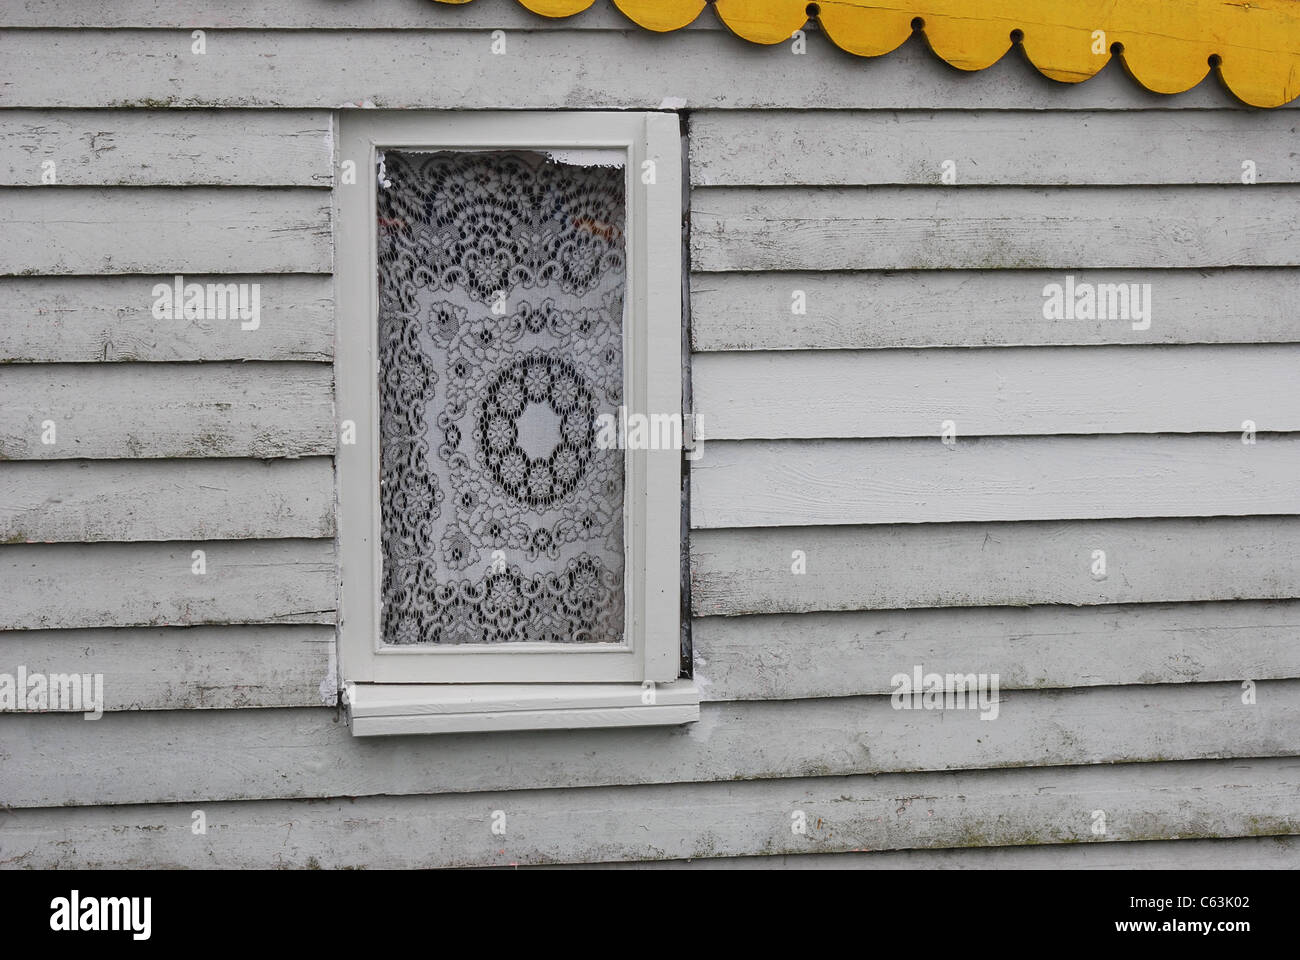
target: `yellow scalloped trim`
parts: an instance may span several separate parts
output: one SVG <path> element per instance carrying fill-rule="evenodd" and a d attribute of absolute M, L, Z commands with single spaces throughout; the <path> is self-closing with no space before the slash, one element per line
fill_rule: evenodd
<path fill-rule="evenodd" d="M 1012 47 L 1011 31 L 1019 31 L 1027 57 L 1042 74 L 1062 82 L 1081 82 L 1096 74 L 1109 60 L 1113 44 L 1120 43 L 1122 64 L 1144 88 L 1160 93 L 1180 93 L 1198 84 L 1210 70 L 1210 57 L 1217 57 L 1220 79 L 1240 100 L 1258 107 L 1280 106 L 1300 96 L 1300 0 L 820 0 L 816 18 L 831 40 L 844 50 L 862 56 L 880 56 L 896 48 L 911 35 L 913 19 L 920 18 L 929 47 L 947 63 L 964 70 L 981 70 L 1000 59 Z M 804 0 L 717 0 L 713 5 L 722 22 L 741 38 L 766 45 L 785 42 L 808 21 L 810 4 Z M 680 29 L 699 17 L 706 0 L 613 0 L 619 9 L 640 26 L 662 32 Z M 595 0 L 518 0 L 527 9 L 547 17 L 567 17 L 588 9 Z M 447 3 L 464 3 L 470 0 L 438 0 Z"/>

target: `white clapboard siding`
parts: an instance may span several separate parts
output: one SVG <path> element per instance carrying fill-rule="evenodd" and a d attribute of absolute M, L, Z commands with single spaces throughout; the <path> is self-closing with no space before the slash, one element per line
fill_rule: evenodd
<path fill-rule="evenodd" d="M 1258 183 L 1300 183 L 1300 154 L 1289 146 L 1300 136 L 1300 123 L 1288 112 L 1240 113 L 1217 111 L 1194 114 L 1155 109 L 1123 112 L 1047 111 L 697 111 L 690 119 L 691 182 L 698 186 L 942 184 L 947 163 L 957 185 L 1068 185 L 1241 183 L 1243 158 L 1253 160 Z"/>
<path fill-rule="evenodd" d="M 892 678 L 921 664 L 926 672 L 998 674 L 1001 690 L 1300 678 L 1300 601 L 1237 601 L 1226 603 L 1152 604 L 1076 607 L 964 608 L 906 611 L 895 610 L 739 617 L 706 617 L 693 620 L 694 677 L 708 700 L 787 699 L 892 693 Z"/>
<path fill-rule="evenodd" d="M 1075 520 L 1141 517 L 1195 517 L 1300 514 L 1300 435 L 1265 436 L 1248 445 L 1237 436 L 1130 436 L 960 439 L 951 446 L 934 439 L 891 440 L 707 441 L 703 455 L 691 469 L 691 523 L 696 529 L 986 521 Z"/>
<path fill-rule="evenodd" d="M 709 870 L 887 870 L 910 871 L 943 870 L 1225 870 L 1300 869 L 1300 836 L 1253 836 L 1222 839 L 1191 839 L 1109 843 L 1046 843 L 1029 846 L 1016 846 L 784 855 L 759 855 L 682 860 L 632 861 L 598 864 L 536 866 L 528 869 Z M 50 829 L 39 840 L 56 837 Z"/>
<path fill-rule="evenodd" d="M 1043 767 L 1175 760 L 1295 756 L 1300 750 L 1300 681 L 1258 681 L 1255 704 L 1245 705 L 1238 682 L 1001 693 L 997 720 L 983 720 L 978 710 L 895 710 L 888 696 L 704 704 L 699 722 L 678 727 L 354 738 L 335 710 L 136 711 L 110 714 L 91 723 L 76 715 L 24 713 L 0 716 L 0 770 L 25 771 L 4 781 L 5 802 L 14 807 L 451 793 L 591 786 L 1019 767 Z M 1135 785 L 1144 779 L 1129 772 L 1120 778 Z"/>
<path fill-rule="evenodd" d="M 1300 596 L 1300 518 L 1294 517 L 853 526 L 695 531 L 691 538 L 693 611 L 697 616 L 963 606 L 996 606 L 1064 603 L 1074 605 L 1245 599 L 1282 599 Z M 1104 551 L 1105 569 L 1103 576 L 1096 551 Z"/>
<path fill-rule="evenodd" d="M 245 329 L 254 319 L 155 319 L 153 288 L 160 283 L 174 288 L 174 275 L 106 277 L 0 277 L 0 362 L 96 362 L 227 360 L 331 360 L 334 352 L 333 280 L 329 275 L 192 275 L 184 275 L 184 284 L 258 284 L 259 315 L 254 329 Z"/>
<path fill-rule="evenodd" d="M 561 27 L 507 32 L 508 55 L 493 55 L 489 30 L 214 30 L 208 37 L 206 56 L 193 56 L 189 30 L 17 30 L 0 34 L 0 62 L 24 65 L 7 76 L 0 107 L 299 107 L 328 109 L 369 101 L 378 107 L 455 109 L 596 108 L 659 109 L 665 105 L 689 108 L 1021 109 L 1244 108 L 1211 77 L 1184 95 L 1166 96 L 1145 91 L 1114 61 L 1084 85 L 1052 82 L 1015 56 L 975 73 L 954 70 L 915 41 L 878 59 L 849 56 L 814 31 L 808 35 L 808 53 L 794 61 L 787 46 L 766 47 L 711 29 L 658 34 L 630 24 L 626 30 L 593 32 Z M 68 63 L 93 63 L 97 70 L 67 70 Z"/>
<path fill-rule="evenodd" d="M 116 460 L 112 461 L 12 462 L 0 464 L 0 542 L 70 542 L 333 537 L 334 531 L 334 470 L 329 457 L 315 457 L 299 460 Z"/>
<path fill-rule="evenodd" d="M 11 459 L 218 457 L 293 457 L 334 453 L 332 369 L 326 365 L 281 363 L 245 364 L 208 364 L 45 364 L 0 366 L 0 457 Z M 42 442 L 51 421 L 54 425 L 53 443 Z"/>
<path fill-rule="evenodd" d="M 182 626 L 229 623 L 335 623 L 337 577 L 333 542 L 328 540 L 233 541 L 174 543 L 88 544 L 25 544 L 0 546 L 0 630 L 136 626 Z M 201 558 L 204 572 L 194 572 Z"/>
<path fill-rule="evenodd" d="M 1253 421 L 1256 431 L 1300 431 L 1300 344 L 1259 345 L 893 350 L 705 353 L 692 359 L 693 409 L 704 417 L 704 433 L 709 439 L 802 438 L 938 437 L 944 421 L 954 421 L 958 436 L 1142 433 L 1242 432 L 1244 420 Z"/>
<path fill-rule="evenodd" d="M 0 247 L 0 275 L 62 274 L 201 273 L 327 273 L 331 268 L 330 193 L 316 188 L 106 188 L 46 186 L 0 188 L 0 222 L 5 223 L 6 243 Z"/>
<path fill-rule="evenodd" d="M 0 27 L 105 27 L 250 29 L 289 28 L 384 30 L 406 29 L 473 30 L 627 30 L 640 29 L 618 11 L 610 0 L 599 0 L 585 11 L 570 17 L 550 18 L 533 13 L 514 0 L 477 0 L 462 6 L 426 0 L 370 0 L 340 3 L 336 0 L 227 0 L 218 5 L 206 0 L 120 0 L 107 6 L 67 4 L 66 0 L 27 0 L 0 8 Z M 719 19 L 707 10 L 688 29 L 724 29 Z"/>
<path fill-rule="evenodd" d="M 336 636 L 333 625 L 220 626 L 187 628 L 50 630 L 0 632 L 0 660 L 10 672 L 19 663 L 31 674 L 103 674 L 103 709 L 107 712 L 131 710 L 172 710 L 315 706 L 337 702 Z"/>
<path fill-rule="evenodd" d="M 1037 271 L 1031 270 L 792 273 L 788 272 L 695 274 L 691 283 L 693 349 L 700 351 L 1023 345 L 1300 342 L 1300 269 L 1263 267 L 1196 270 Z M 1068 274 L 1079 284 L 1151 284 L 1151 323 L 1133 319 L 1045 320 L 1044 292 L 1051 284 L 1064 285 Z M 795 313 L 796 291 L 802 295 L 803 313 Z"/>
<path fill-rule="evenodd" d="M 838 853 L 854 851 L 924 850 L 1069 842 L 1116 857 L 1115 849 L 1159 837 L 1208 838 L 1300 834 L 1296 780 L 1300 764 L 1294 759 L 1152 764 L 1136 776 L 1122 767 L 776 780 L 728 784 L 684 784 L 556 791 L 525 791 L 432 797 L 374 797 L 342 800 L 246 802 L 207 806 L 205 835 L 193 837 L 189 809 L 165 806 L 68 810 L 13 810 L 0 814 L 0 861 L 37 869 L 94 865 L 123 868 L 188 866 L 224 869 L 279 867 L 425 868 Z M 494 811 L 506 810 L 510 828 L 505 839 L 487 829 Z M 1106 837 L 1092 834 L 1093 810 L 1106 810 Z M 793 812 L 803 811 L 808 830 L 801 834 L 790 829 Z"/>
<path fill-rule="evenodd" d="M 7 111 L 0 113 L 0 186 L 45 185 L 47 169 L 58 184 L 71 186 L 244 185 L 328 186 L 333 182 L 331 117 L 325 112 L 191 111 Z"/>
<path fill-rule="evenodd" d="M 716 188 L 697 190 L 692 199 L 691 263 L 696 271 L 919 269 L 948 269 L 1275 266 L 1300 264 L 1300 246 L 1295 243 L 1295 224 L 1300 218 L 1300 185 L 1246 186 L 1175 187 L 995 187 L 963 190 L 922 187 Z"/>

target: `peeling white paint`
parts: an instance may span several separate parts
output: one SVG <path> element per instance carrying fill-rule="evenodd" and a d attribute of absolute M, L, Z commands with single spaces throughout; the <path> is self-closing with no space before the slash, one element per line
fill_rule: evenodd
<path fill-rule="evenodd" d="M 576 148 L 572 149 L 550 150 L 545 152 L 549 160 L 553 162 L 577 166 L 622 167 L 626 165 L 626 155 L 624 151 L 616 149 L 601 149 L 595 148 L 589 149 Z"/>
<path fill-rule="evenodd" d="M 661 101 L 659 109 L 666 110 L 677 110 L 684 109 L 687 104 L 687 99 L 679 97 L 666 97 Z"/>
<path fill-rule="evenodd" d="M 321 702 L 326 705 L 333 705 L 337 703 L 339 691 L 339 681 L 337 665 L 337 649 L 335 644 L 331 642 L 329 648 L 327 672 L 319 687 Z"/>

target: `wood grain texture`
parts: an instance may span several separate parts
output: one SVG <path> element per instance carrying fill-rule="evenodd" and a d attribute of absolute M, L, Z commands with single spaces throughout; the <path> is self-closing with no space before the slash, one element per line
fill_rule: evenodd
<path fill-rule="evenodd" d="M 108 807 L 89 810 L 12 810 L 0 813 L 0 865 L 38 869 L 85 866 L 125 868 L 199 866 L 220 869 L 303 867 L 420 868 L 700 858 L 753 855 L 821 855 L 853 851 L 929 850 L 1070 843 L 1111 862 L 1125 857 L 1121 849 L 1157 837 L 1249 837 L 1299 834 L 1295 759 L 1152 764 L 1134 778 L 1123 767 L 800 779 L 728 784 L 685 784 L 422 797 L 375 797 L 335 800 L 216 804 L 205 806 L 206 835 L 193 836 L 189 806 Z M 1048 848 L 1035 858 L 1039 866 L 1071 862 L 1061 850 Z M 1105 838 L 1090 834 L 1095 809 L 1107 811 Z M 791 831 L 791 814 L 802 811 L 809 826 L 803 835 Z M 491 831 L 494 810 L 505 812 L 505 837 Z"/>
<path fill-rule="evenodd" d="M 334 533 L 334 470 L 329 457 L 316 457 L 300 460 L 186 460 L 22 462 L 0 464 L 0 542 L 12 543 L 25 541 L 72 542 L 219 539 L 223 540 L 332 537 Z"/>
<path fill-rule="evenodd" d="M 228 0 L 216 6 L 208 0 L 123 0 L 104 7 L 69 6 L 64 0 L 24 0 L 0 11 L 0 27 L 120 28 L 125 27 L 189 30 L 196 27 L 234 30 L 289 29 L 380 30 L 402 29 L 547 31 L 552 30 L 603 30 L 632 31 L 638 28 L 610 2 L 599 2 L 578 14 L 558 20 L 540 16 L 511 0 L 449 5 L 423 0 L 368 0 L 362 3 L 333 0 Z M 687 28 L 691 30 L 726 30 L 715 16 L 701 16 Z"/>
<path fill-rule="evenodd" d="M 1049 81 L 1012 56 L 974 75 L 952 70 L 915 42 L 878 61 L 847 57 L 818 34 L 809 34 L 809 53 L 796 59 L 788 49 L 755 47 L 705 29 L 661 36 L 638 28 L 598 33 L 571 29 L 540 29 L 507 35 L 507 56 L 492 55 L 489 28 L 480 31 L 442 30 L 283 31 L 233 30 L 209 39 L 207 56 L 192 56 L 189 30 L 22 30 L 0 35 L 0 62 L 23 62 L 0 94 L 1 107 L 280 107 L 329 108 L 369 101 L 380 107 L 455 109 L 659 109 L 669 97 L 684 100 L 687 108 L 1021 109 L 1244 108 L 1213 81 L 1176 97 L 1144 92 L 1113 63 L 1086 84 L 1077 87 Z M 93 62 L 102 66 L 94 72 L 65 70 L 68 63 Z M 423 65 L 419 78 L 411 79 L 411 63 Z"/>
<path fill-rule="evenodd" d="M 222 626 L 186 628 L 11 631 L 0 633 L 0 663 L 25 665 L 29 673 L 102 673 L 105 712 L 136 710 L 194 710 L 310 706 L 337 702 L 337 669 L 335 659 L 335 629 L 331 626 Z"/>
<path fill-rule="evenodd" d="M 0 666 L 105 672 L 110 714 L 92 724 L 74 716 L 0 716 L 0 866 L 428 866 L 758 855 L 858 860 L 857 848 L 1013 859 L 1005 844 L 1051 844 L 1035 863 L 1148 864 L 1185 841 L 1147 844 L 1144 837 L 1232 837 L 1294 866 L 1297 847 L 1250 837 L 1296 830 L 1300 705 L 1294 603 L 1300 584 L 1296 516 L 1188 519 L 1209 512 L 1296 511 L 1291 438 L 1056 437 L 1019 443 L 967 440 L 975 432 L 1235 432 L 1248 416 L 1262 429 L 1295 430 L 1294 347 L 1127 352 L 1133 344 L 1300 342 L 1294 225 L 1300 218 L 1294 112 L 1248 113 L 1212 80 L 1169 99 L 1141 91 L 1115 63 L 1082 87 L 1048 82 L 1015 55 L 975 75 L 951 70 L 913 41 L 878 62 L 844 56 L 814 29 L 805 58 L 724 36 L 711 11 L 686 33 L 658 38 L 603 3 L 570 21 L 548 21 L 511 2 L 271 0 L 128 0 L 99 9 L 53 0 L 25 0 L 0 12 L 0 32 L 0 59 L 19 65 L 0 92 L 0 137 L 0 203 L 8 242 L 0 267 L 1 379 L 0 536 L 69 541 L 0 547 Z M 696 621 L 697 670 L 709 698 L 700 723 L 685 728 L 354 739 L 332 709 L 337 585 L 327 458 L 335 449 L 328 111 L 366 101 L 385 107 L 707 109 L 694 115 L 697 235 L 693 333 L 697 350 L 830 350 L 823 356 L 697 357 L 695 402 L 715 443 L 697 465 L 697 524 L 992 519 L 978 524 L 698 531 L 694 537 L 695 606 L 708 612 L 797 611 Z M 1001 717 L 891 709 L 889 677 L 919 661 L 927 668 L 1001 672 Z M 193 281 L 263 282 L 262 327 L 153 320 L 148 292 L 176 271 Z M 1092 281 L 1153 283 L 1154 323 L 1042 320 L 1042 288 L 1068 272 Z M 832 355 L 837 348 L 1119 343 L 1096 351 Z M 959 448 L 891 439 L 854 444 L 750 443 L 756 438 L 928 436 L 958 404 Z M 1069 515 L 1177 513 L 1176 519 L 1001 523 L 1003 518 Z M 798 479 L 772 472 L 775 446 L 797 451 Z M 1099 805 L 1118 844 L 1084 843 Z M 813 837 L 790 835 L 789 810 L 810 811 Z M 61 186 L 34 187 L 45 158 L 57 160 Z M 205 804 L 209 836 L 190 834 L 192 803 Z M 958 187 L 935 186 L 945 158 L 957 161 Z M 1222 848 L 1201 846 L 1179 863 L 1212 864 Z M 206 58 L 189 53 L 191 28 L 208 29 Z M 493 808 L 510 814 L 507 839 L 490 835 Z M 1257 161 L 1261 186 L 1239 184 L 1244 157 Z M 491 56 L 489 32 L 506 29 L 509 56 Z M 790 315 L 791 290 L 809 293 L 808 314 Z M 1107 579 L 1091 576 L 1093 550 L 1107 550 Z M 789 575 L 793 549 L 808 553 L 808 575 Z M 1258 681 L 1258 704 L 1240 703 L 1243 677 Z M 40 445 L 42 420 L 56 420 L 60 442 Z M 191 574 L 191 550 L 207 551 L 207 574 Z"/>
<path fill-rule="evenodd" d="M 188 275 L 184 279 L 186 284 L 259 284 L 259 315 L 257 329 L 245 330 L 241 319 L 158 320 L 152 315 L 153 289 L 157 284 L 174 285 L 174 275 L 106 277 L 0 277 L 0 362 L 88 362 L 258 360 L 330 361 L 334 353 L 334 311 L 332 278 L 325 275 Z"/>
<path fill-rule="evenodd" d="M 706 700 L 774 699 L 892 693 L 892 676 L 921 663 L 929 673 L 998 673 L 1001 690 L 1168 683 L 1173 684 L 1300 677 L 1300 603 L 1293 601 L 1215 603 L 962 608 L 697 618 L 693 621 L 694 677 Z"/>
<path fill-rule="evenodd" d="M 967 3 L 851 0 L 814 10 L 799 0 L 769 1 L 756 11 L 753 0 L 721 0 L 704 16 L 705 0 L 616 0 L 619 11 L 632 21 L 653 31 L 726 28 L 750 41 L 786 46 L 797 29 L 805 28 L 809 42 L 821 44 L 823 34 L 839 48 L 867 58 L 920 46 L 913 34 L 914 17 L 920 16 L 925 46 L 962 72 L 986 69 L 1000 61 L 1030 62 L 1044 75 L 1071 84 L 1092 77 L 1116 59 L 1149 90 L 1170 94 L 1193 87 L 1211 72 L 1206 63 L 1213 56 L 1221 61 L 1215 72 L 1237 97 L 1257 106 L 1278 106 L 1295 95 L 1289 83 L 1300 57 L 1293 40 L 1295 16 L 1287 0 L 1260 0 L 1244 11 L 1234 6 L 1211 7 L 1190 18 L 1179 8 L 1152 7 L 1144 3 L 1111 3 L 1103 10 L 1069 11 L 1047 0 L 1037 8 L 1027 8 L 1024 0 L 967 7 Z M 162 11 L 147 0 L 137 0 L 107 14 L 61 13 L 42 0 L 14 17 L 16 25 L 99 25 L 257 27 L 496 27 L 529 30 L 548 28 L 626 29 L 630 24 L 605 4 L 593 9 L 591 0 L 529 0 L 527 7 L 545 16 L 535 17 L 506 5 L 462 7 L 464 0 L 443 0 L 443 14 L 435 3 L 414 11 L 409 0 L 387 0 L 355 15 L 349 5 L 322 6 L 312 0 L 297 0 L 270 14 L 256 1 L 232 3 L 217 17 L 188 0 Z M 1099 28 L 1120 44 L 1118 56 L 1094 48 L 1093 31 Z M 1026 36 L 1017 56 L 1010 57 L 1012 27 Z"/>
<path fill-rule="evenodd" d="M 0 793 L 12 807 L 453 793 L 546 788 L 719 781 L 1017 767 L 1048 767 L 1194 759 L 1294 757 L 1300 749 L 1300 681 L 1259 681 L 1255 705 L 1243 705 L 1239 683 L 1114 687 L 1002 694 L 998 719 L 984 722 L 975 710 L 894 710 L 889 696 L 703 704 L 699 723 L 676 727 L 354 738 L 334 710 L 300 709 L 113 713 L 93 722 L 68 714 L 13 714 L 0 717 Z M 1145 778 L 1121 771 L 1118 779 L 1136 786 Z M 62 763 L 42 763 L 41 758 L 56 755 Z"/>
<path fill-rule="evenodd" d="M 0 630 L 259 623 L 335 623 L 337 577 L 333 542 L 328 540 L 271 540 L 263 541 L 194 541 L 187 543 L 0 545 L 0 581 L 7 587 L 0 595 Z M 195 550 L 204 551 L 205 573 L 193 573 Z"/>
<path fill-rule="evenodd" d="M 823 8 L 809 8 L 800 0 L 770 0 L 757 8 L 751 0 L 716 0 L 714 12 L 740 36 L 762 44 L 786 43 L 812 10 L 821 27 L 840 48 L 861 56 L 880 56 L 897 48 L 919 31 L 934 54 L 963 71 L 979 71 L 1004 58 L 1021 34 L 1020 53 L 1042 73 L 1062 82 L 1077 83 L 1092 77 L 1112 59 L 1122 60 L 1129 73 L 1149 90 L 1172 93 L 1189 89 L 1208 75 L 1213 61 L 1222 80 L 1243 101 L 1259 106 L 1277 106 L 1296 97 L 1291 80 L 1300 66 L 1296 9 L 1285 0 L 1263 0 L 1246 10 L 1231 4 L 1197 7 L 1194 15 L 1180 6 L 1152 5 L 1141 0 L 1113 0 L 1102 7 L 1063 6 L 1051 0 L 844 0 Z M 657 18 L 699 12 L 704 0 L 680 0 L 667 6 L 654 0 L 620 0 L 634 20 L 653 3 Z M 570 7 L 571 0 L 542 0 L 545 8 Z M 1113 52 L 1105 46 L 1107 39 L 1114 42 Z"/>
<path fill-rule="evenodd" d="M 1253 160 L 1258 183 L 1300 183 L 1300 154 L 1288 147 L 1300 131 L 1294 116 L 1287 112 L 1244 114 L 1222 111 L 1188 114 L 1164 110 L 1112 112 L 1058 111 L 704 111 L 693 112 L 690 122 L 691 178 L 695 186 L 906 185 L 943 185 L 944 163 L 951 161 L 955 185 L 1010 185 L 1241 184 L 1243 159 Z M 1145 148 L 1132 149 L 1139 139 Z"/>
<path fill-rule="evenodd" d="M 906 523 L 935 524 L 975 521 L 1081 520 L 1139 517 L 1193 517 L 1300 514 L 1300 436 L 1267 436 L 1248 446 L 1237 436 L 1103 436 L 976 438 L 945 445 L 939 439 L 889 440 L 716 441 L 706 445 L 704 455 L 691 466 L 692 525 L 695 529 Z"/>
<path fill-rule="evenodd" d="M 331 270 L 331 234 L 329 194 L 313 188 L 172 188 L 111 189 L 49 186 L 0 188 L 0 221 L 5 221 L 8 241 L 0 251 L 0 275 L 177 273 L 325 273 Z"/>
<path fill-rule="evenodd" d="M 0 368 L 0 459 L 257 457 L 262 459 L 332 454 L 335 449 L 332 403 L 332 368 L 319 364 L 70 364 L 10 365 Z M 48 420 L 55 424 L 54 443 L 42 442 Z"/>
<path fill-rule="evenodd" d="M 1292 226 L 1300 216 L 1300 185 L 1238 186 L 1166 187 L 1115 187 L 936 189 L 923 187 L 713 188 L 695 193 L 692 200 L 691 261 L 696 271 L 1053 268 L 1289 266 L 1300 264 Z"/>
<path fill-rule="evenodd" d="M 329 186 L 333 183 L 331 117 L 323 112 L 192 111 L 183 113 L 160 111 L 7 111 L 0 114 L 0 186 L 43 185 L 43 163 L 53 161 L 57 185 L 73 186 L 231 185 L 236 186 Z"/>
<path fill-rule="evenodd" d="M 697 616 L 935 607 L 1058 604 L 1079 605 L 1300 597 L 1300 554 L 1294 547 L 1300 528 L 1298 517 L 1002 523 L 704 530 L 691 535 L 693 611 Z M 1106 552 L 1105 577 L 1092 573 L 1097 549 Z M 793 574 L 794 551 L 804 551 L 807 573 Z"/>
<path fill-rule="evenodd" d="M 1300 340 L 1300 321 L 1295 306 L 1300 297 L 1300 271 L 1290 268 L 1240 268 L 1236 269 L 1069 271 L 1080 284 L 1151 284 L 1152 320 L 1148 328 L 1135 330 L 1132 320 L 1115 319 L 1058 321 L 1043 319 L 1044 288 L 1065 282 L 1065 272 L 1024 270 L 791 273 L 787 272 L 694 274 L 691 284 L 691 336 L 696 351 L 1027 345 L 1292 342 Z M 794 314 L 795 291 L 802 291 L 806 313 Z"/>
<path fill-rule="evenodd" d="M 943 421 L 952 420 L 961 436 L 1242 432 L 1244 420 L 1254 421 L 1256 431 L 1300 430 L 1299 344 L 1217 346 L 846 351 L 736 352 L 706 354 L 693 358 L 694 409 L 704 417 L 705 436 L 715 440 L 765 438 L 938 437 Z"/>
<path fill-rule="evenodd" d="M 530 869 L 711 870 L 896 870 L 900 871 L 1065 869 L 1072 870 L 1291 870 L 1300 868 L 1300 836 L 1271 836 L 1216 839 L 1148 841 L 1118 843 L 1042 844 L 1015 847 L 971 848 L 767 856 L 763 855 L 685 860 L 638 861 L 584 865 L 537 866 Z"/>

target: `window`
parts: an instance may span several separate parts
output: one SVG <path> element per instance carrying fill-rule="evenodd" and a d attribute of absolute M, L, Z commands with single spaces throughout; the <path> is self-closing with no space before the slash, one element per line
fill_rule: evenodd
<path fill-rule="evenodd" d="M 341 114 L 337 224 L 339 480 L 342 671 L 354 734 L 681 723 L 697 718 L 698 696 L 690 680 L 679 680 L 682 446 L 690 441 L 681 396 L 681 156 L 677 117 L 658 113 L 420 113 L 365 110 Z"/>

